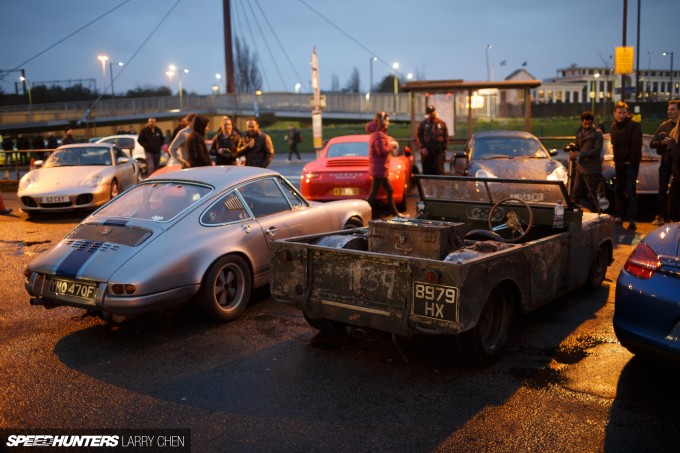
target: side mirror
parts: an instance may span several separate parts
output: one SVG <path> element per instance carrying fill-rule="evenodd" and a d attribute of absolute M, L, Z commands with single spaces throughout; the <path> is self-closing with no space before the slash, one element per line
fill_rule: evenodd
<path fill-rule="evenodd" d="M 467 169 L 469 166 L 469 162 L 467 153 L 463 151 L 458 151 L 454 153 L 453 166 L 454 175 L 461 176 L 465 176 L 467 173 Z"/>
<path fill-rule="evenodd" d="M 404 155 L 408 157 L 410 157 L 412 155 L 412 151 L 410 147 L 409 146 L 405 146 L 404 149 Z"/>
<path fill-rule="evenodd" d="M 130 162 L 130 159 L 127 157 L 120 157 L 116 160 L 116 164 L 118 165 Z"/>
<path fill-rule="evenodd" d="M 35 169 L 40 168 L 44 165 L 44 161 L 42 160 L 38 160 L 34 161 Z"/>
<path fill-rule="evenodd" d="M 556 156 L 558 154 L 558 150 L 553 148 L 548 150 L 549 155 L 552 157 Z"/>

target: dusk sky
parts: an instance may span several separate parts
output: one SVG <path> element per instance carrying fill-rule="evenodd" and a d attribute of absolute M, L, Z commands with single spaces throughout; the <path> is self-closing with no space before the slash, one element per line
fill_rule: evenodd
<path fill-rule="evenodd" d="M 333 74 L 344 88 L 355 66 L 359 71 L 362 91 L 368 88 L 371 56 L 380 58 L 373 64 L 374 84 L 393 72 L 392 63 L 399 62 L 400 78 L 411 72 L 417 78 L 432 80 L 448 79 L 487 80 L 487 44 L 490 74 L 499 81 L 523 65 L 537 80 L 556 76 L 556 70 L 574 63 L 581 66 L 603 66 L 622 42 L 623 0 L 514 0 L 461 1 L 457 0 L 406 1 L 312 0 L 231 0 L 233 31 L 243 38 L 260 60 L 264 91 L 292 91 L 298 82 L 303 92 L 310 92 L 309 58 L 313 48 L 317 48 L 322 91 L 331 89 Z M 175 94 L 178 89 L 177 77 L 169 81 L 166 72 L 170 64 L 190 70 L 183 77 L 183 88 L 191 93 L 210 94 L 217 81 L 215 74 L 225 74 L 223 42 L 222 0 L 0 0 L 3 44 L 0 48 L 0 70 L 24 69 L 32 84 L 61 80 L 94 79 L 100 91 L 103 83 L 102 65 L 96 56 L 106 54 L 113 63 L 120 61 L 126 65 L 113 67 L 115 93 L 139 87 L 170 86 Z M 674 51 L 674 68 L 680 67 L 680 40 L 677 33 L 680 10 L 679 0 L 641 0 L 640 68 L 670 69 L 670 57 L 661 53 Z M 637 46 L 637 0 L 629 0 L 627 46 Z M 19 72 L 4 73 L 0 86 L 4 92 L 13 92 Z M 106 84 L 110 93 L 110 65 L 105 63 Z"/>

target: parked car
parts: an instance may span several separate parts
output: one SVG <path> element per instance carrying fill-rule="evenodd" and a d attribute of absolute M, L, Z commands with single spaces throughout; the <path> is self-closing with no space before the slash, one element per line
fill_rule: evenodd
<path fill-rule="evenodd" d="M 561 163 L 553 158 L 540 141 L 533 135 L 527 132 L 502 130 L 477 132 L 469 139 L 465 146 L 464 151 L 455 153 L 453 165 L 453 175 L 487 178 L 549 180 L 566 182 L 568 176 L 566 167 Z"/>
<path fill-rule="evenodd" d="M 146 158 L 144 148 L 137 142 L 138 136 L 137 134 L 124 134 L 120 135 L 112 135 L 97 139 L 97 143 L 110 143 L 115 145 L 124 150 L 129 156 L 137 161 L 142 171 L 144 177 L 148 176 Z M 162 150 L 161 154 L 160 167 L 166 166 L 169 156 L 166 150 Z"/>
<path fill-rule="evenodd" d="M 348 329 L 376 329 L 396 335 L 455 335 L 461 352 L 475 363 L 486 364 L 500 357 L 507 346 L 518 315 L 532 311 L 584 285 L 600 286 L 612 261 L 614 243 L 614 218 L 583 211 L 571 202 L 562 181 L 531 180 L 417 175 L 416 180 L 420 196 L 416 219 L 373 219 L 367 228 L 273 241 L 271 293 L 273 299 L 300 308 L 309 324 L 316 329 L 346 334 Z"/>
<path fill-rule="evenodd" d="M 102 205 L 142 179 L 140 167 L 119 148 L 107 143 L 87 143 L 60 146 L 44 161 L 36 161 L 37 168 L 24 175 L 19 182 L 17 194 L 23 211 L 29 215 L 48 212 L 61 212 L 79 209 L 92 209 Z"/>
<path fill-rule="evenodd" d="M 188 169 L 146 179 L 87 217 L 58 244 L 32 261 L 26 269 L 26 287 L 33 305 L 78 307 L 114 321 L 121 321 L 130 316 L 157 311 L 192 300 L 198 303 L 218 321 L 233 320 L 246 308 L 252 289 L 269 284 L 271 240 L 303 234 L 313 234 L 366 225 L 371 218 L 371 207 L 364 200 L 348 200 L 325 203 L 307 201 L 282 175 L 268 169 L 234 166 L 215 166 Z"/>
<path fill-rule="evenodd" d="M 320 152 L 317 159 L 305 165 L 302 171 L 300 187 L 303 195 L 311 200 L 325 201 L 358 198 L 364 199 L 368 197 L 371 187 L 372 179 L 368 173 L 369 159 L 369 134 L 340 136 L 330 139 Z M 407 192 L 410 186 L 414 163 L 410 150 L 396 151 L 389 159 L 389 173 L 388 177 L 393 189 L 394 202 L 400 211 L 404 211 L 406 207 Z M 385 203 L 387 199 L 385 191 L 381 188 L 377 199 Z"/>
<path fill-rule="evenodd" d="M 680 293 L 680 223 L 674 223 L 662 226 L 649 233 L 635 248 L 628 258 L 619 274 L 616 285 L 615 299 L 614 330 L 621 344 L 636 355 L 680 363 L 680 305 L 677 298 Z"/>
<path fill-rule="evenodd" d="M 650 195 L 657 196 L 659 188 L 658 176 L 658 171 L 661 157 L 656 151 L 649 146 L 654 135 L 644 133 L 643 138 L 642 154 L 637 181 L 637 186 L 636 191 L 638 195 Z M 612 201 L 616 182 L 613 150 L 610 134 L 603 134 L 604 143 L 603 148 L 603 176 L 607 184 Z"/>

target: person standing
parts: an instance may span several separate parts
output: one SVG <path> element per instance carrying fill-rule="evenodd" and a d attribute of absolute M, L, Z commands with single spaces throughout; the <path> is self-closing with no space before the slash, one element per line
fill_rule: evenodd
<path fill-rule="evenodd" d="M 188 152 L 186 144 L 188 137 L 193 131 L 194 122 L 197 115 L 193 112 L 186 115 L 185 120 L 186 126 L 177 133 L 170 145 L 168 151 L 171 157 L 167 165 L 175 165 L 180 164 L 184 168 L 189 168 L 188 156 Z"/>
<path fill-rule="evenodd" d="M 45 141 L 41 133 L 39 131 L 33 138 L 31 144 L 32 149 L 36 151 L 36 155 L 37 159 L 44 160 L 45 156 L 45 152 L 40 151 L 45 149 Z"/>
<path fill-rule="evenodd" d="M 186 116 L 184 116 L 179 119 L 179 123 L 177 127 L 173 130 L 170 138 L 168 142 L 168 143 L 172 143 L 172 142 L 176 137 L 179 132 L 187 126 L 187 120 Z"/>
<path fill-rule="evenodd" d="M 18 151 L 20 151 L 17 155 L 18 160 L 21 165 L 25 165 L 28 161 L 28 154 L 27 152 L 30 148 L 30 143 L 28 139 L 22 134 L 18 134 L 16 142 L 16 147 Z"/>
<path fill-rule="evenodd" d="M 216 165 L 236 165 L 236 160 L 238 156 L 238 149 L 241 145 L 242 139 L 240 135 L 233 129 L 233 124 L 231 118 L 227 116 L 223 116 L 220 131 L 213 139 L 209 153 L 214 156 Z"/>
<path fill-rule="evenodd" d="M 5 153 L 5 163 L 10 166 L 14 160 L 14 140 L 8 135 L 3 135 L 2 144 L 2 149 Z"/>
<path fill-rule="evenodd" d="M 298 145 L 301 141 L 301 135 L 299 131 L 295 128 L 293 124 L 289 124 L 288 128 L 288 132 L 284 139 L 288 142 L 289 146 L 289 152 L 287 162 L 290 162 L 293 153 L 297 156 L 297 160 L 301 162 L 301 158 L 298 149 Z"/>
<path fill-rule="evenodd" d="M 574 183 L 571 194 L 572 201 L 586 207 L 592 211 L 599 211 L 596 189 L 602 174 L 602 162 L 603 136 L 599 129 L 594 127 L 594 117 L 593 113 L 589 111 L 584 111 L 581 116 L 581 125 L 576 134 L 576 143 L 578 147 L 578 151 L 572 151 L 569 156 L 576 164 L 576 171 Z"/>
<path fill-rule="evenodd" d="M 446 123 L 440 119 L 434 106 L 428 105 L 426 108 L 426 118 L 419 125 L 417 131 L 417 137 L 418 145 L 420 150 L 423 174 L 432 175 L 440 175 L 445 174 L 444 164 L 446 159 L 446 150 L 448 146 L 449 135 Z"/>
<path fill-rule="evenodd" d="M 211 166 L 212 164 L 205 141 L 205 134 L 209 123 L 209 119 L 202 115 L 198 115 L 194 121 L 193 131 L 189 135 L 187 139 L 188 161 L 190 167 Z"/>
<path fill-rule="evenodd" d="M 273 159 L 275 151 L 270 136 L 260 130 L 259 124 L 255 118 L 250 118 L 246 124 L 246 134 L 244 138 L 243 143 L 238 150 L 238 154 L 245 154 L 247 166 L 267 168 Z"/>
<path fill-rule="evenodd" d="M 56 138 L 52 132 L 51 131 L 48 135 L 47 140 L 47 144 L 46 148 L 49 150 L 53 150 L 57 148 L 59 146 L 58 142 Z"/>
<path fill-rule="evenodd" d="M 616 181 L 615 200 L 616 222 L 620 223 L 627 219 L 629 223 L 628 229 L 636 229 L 635 219 L 637 206 L 636 193 L 636 184 L 642 153 L 642 128 L 640 124 L 632 120 L 632 116 L 629 112 L 628 105 L 624 102 L 616 102 L 614 112 L 614 121 L 610 127 L 611 141 L 613 147 Z"/>
<path fill-rule="evenodd" d="M 387 195 L 387 205 L 392 215 L 401 218 L 405 218 L 409 216 L 400 214 L 394 202 L 393 195 L 393 189 L 388 178 L 389 172 L 389 157 L 395 148 L 395 141 L 387 135 L 390 120 L 387 112 L 378 112 L 372 121 L 365 125 L 366 132 L 370 134 L 369 141 L 369 173 L 372 178 L 371 189 L 366 201 L 373 207 L 375 200 L 380 188 L 384 188 Z"/>
<path fill-rule="evenodd" d="M 72 128 L 67 128 L 64 135 L 61 140 L 61 145 L 74 144 L 76 143 L 73 134 Z"/>
<path fill-rule="evenodd" d="M 665 148 L 671 159 L 671 173 L 673 178 L 670 184 L 669 196 L 668 213 L 670 220 L 674 222 L 680 221 L 680 115 L 675 121 L 673 126 L 666 136 L 661 141 Z"/>
<path fill-rule="evenodd" d="M 673 161 L 668 148 L 663 142 L 670 132 L 675 126 L 677 121 L 680 116 L 680 100 L 669 100 L 667 110 L 668 120 L 665 121 L 658 127 L 654 137 L 650 143 L 650 147 L 655 150 L 661 157 L 658 173 L 659 175 L 659 188 L 657 202 L 657 214 L 652 224 L 655 225 L 661 225 L 669 221 L 668 208 L 668 195 L 667 197 L 668 186 L 672 172 L 672 168 Z"/>
<path fill-rule="evenodd" d="M 164 144 L 164 135 L 160 128 L 156 127 L 156 118 L 149 118 L 147 124 L 140 132 L 137 141 L 144 148 L 146 157 L 147 169 L 147 176 L 151 175 L 155 170 L 159 168 L 161 151 L 162 147 Z"/>

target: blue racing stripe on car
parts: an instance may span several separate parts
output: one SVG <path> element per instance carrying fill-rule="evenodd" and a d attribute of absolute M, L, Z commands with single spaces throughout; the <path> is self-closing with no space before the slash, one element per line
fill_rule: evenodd
<path fill-rule="evenodd" d="M 85 242 L 80 246 L 72 249 L 62 261 L 60 262 L 55 271 L 55 275 L 64 276 L 75 278 L 79 271 L 88 260 L 92 257 L 93 253 L 89 248 L 89 245 L 93 242 Z"/>

